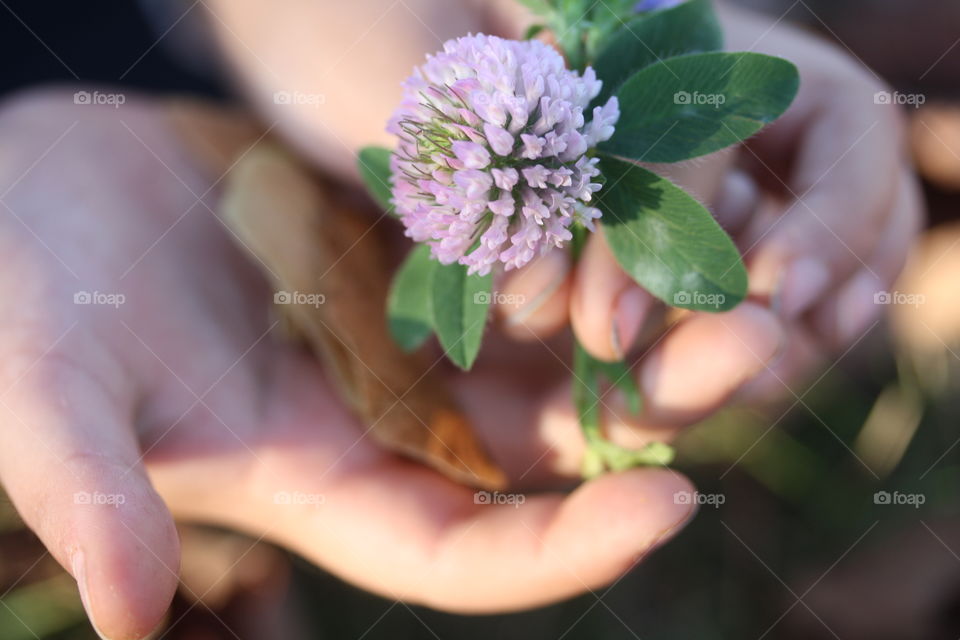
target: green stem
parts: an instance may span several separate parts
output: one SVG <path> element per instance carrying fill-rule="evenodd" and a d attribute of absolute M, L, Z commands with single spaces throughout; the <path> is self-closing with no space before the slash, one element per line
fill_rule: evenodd
<path fill-rule="evenodd" d="M 606 471 L 622 471 L 640 466 L 662 466 L 670 464 L 674 457 L 674 450 L 668 445 L 659 442 L 651 443 L 640 449 L 628 449 L 615 444 L 606 439 L 602 427 L 602 406 L 600 390 L 600 375 L 609 370 L 610 364 L 595 360 L 575 338 L 573 356 L 573 398 L 586 447 L 581 466 L 583 478 L 589 479 L 600 475 Z M 587 231 L 577 224 L 573 229 L 572 255 L 574 262 L 578 261 Z M 610 380 L 615 383 L 619 380 Z"/>

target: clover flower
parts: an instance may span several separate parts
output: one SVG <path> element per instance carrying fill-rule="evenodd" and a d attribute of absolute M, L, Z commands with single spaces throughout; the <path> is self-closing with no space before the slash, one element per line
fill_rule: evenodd
<path fill-rule="evenodd" d="M 391 119 L 387 130 L 399 136 L 399 144 L 391 158 L 393 202 L 410 238 L 430 244 L 433 256 L 445 265 L 460 261 L 472 273 L 487 274 L 496 263 L 503 263 L 506 269 L 521 267 L 535 257 L 572 239 L 570 227 L 576 220 L 591 229 L 601 212 L 588 204 L 599 189 L 597 160 L 587 155 L 588 150 L 611 137 L 620 114 L 616 97 L 593 109 L 589 123 L 583 114 L 603 86 L 589 66 L 581 75 L 565 68 L 564 60 L 552 47 L 537 41 L 515 41 L 479 34 L 446 41 L 442 51 L 430 57 L 403 85 L 403 100 Z"/>

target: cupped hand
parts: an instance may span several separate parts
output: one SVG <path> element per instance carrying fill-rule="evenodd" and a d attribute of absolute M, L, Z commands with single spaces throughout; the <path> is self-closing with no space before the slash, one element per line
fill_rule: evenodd
<path fill-rule="evenodd" d="M 463 612 L 504 611 L 550 602 L 607 584 L 680 528 L 694 508 L 674 494 L 692 490 L 687 480 L 670 470 L 638 470 L 599 478 L 569 493 L 508 494 L 487 500 L 423 467 L 378 449 L 332 392 L 319 362 L 279 338 L 265 281 L 214 213 L 221 181 L 230 168 L 198 162 L 166 105 L 129 96 L 121 107 L 75 104 L 72 89 L 30 93 L 0 106 L 0 208 L 0 247 L 7 260 L 1 281 L 4 323 L 0 324 L 0 479 L 20 514 L 61 564 L 76 577 L 90 618 L 105 638 L 140 638 L 160 623 L 178 582 L 179 548 L 173 518 L 225 525 L 286 546 L 338 574 L 385 596 Z M 569 487 L 582 444 L 569 404 L 562 343 L 498 346 L 493 338 L 474 375 L 450 378 L 484 440 L 512 478 L 512 491 Z M 231 117 L 200 108 L 192 116 L 192 128 L 215 127 L 239 153 L 259 139 L 230 140 Z M 664 369 L 683 356 L 668 338 L 657 353 Z M 646 411 L 672 421 L 676 406 L 651 402 Z M 636 439 L 639 432 L 626 421 L 613 432 Z"/>
<path fill-rule="evenodd" d="M 792 328 L 781 369 L 796 369 L 794 353 L 844 349 L 859 337 L 881 309 L 871 301 L 897 274 L 919 225 L 923 207 L 903 147 L 903 128 L 898 108 L 875 99 L 887 86 L 844 48 L 795 29 L 783 21 L 718 3 L 728 48 L 781 55 L 799 66 L 802 87 L 795 103 L 782 118 L 734 154 L 723 153 L 668 168 L 666 174 L 704 200 L 739 243 L 750 270 L 752 295 L 772 305 Z M 322 5 L 302 6 L 298 12 L 280 12 L 251 0 L 213 0 L 207 4 L 214 36 L 247 95 L 290 142 L 332 173 L 356 177 L 355 149 L 367 144 L 393 144 L 383 125 L 400 99 L 400 82 L 446 39 L 480 30 L 518 39 L 534 18 L 514 0 L 412 1 L 386 6 L 376 0 L 357 0 L 333 15 Z M 546 283 L 553 296 L 531 288 L 525 308 L 502 310 L 513 317 L 516 337 L 551 335 L 571 322 L 582 344 L 598 358 L 613 359 L 627 352 L 649 317 L 654 301 L 616 268 L 599 235 L 574 274 L 561 254 L 545 258 L 528 284 Z M 276 100 L 278 92 L 301 99 Z"/>
<path fill-rule="evenodd" d="M 794 385 L 815 369 L 846 354 L 877 324 L 885 307 L 880 303 L 902 269 L 922 224 L 925 207 L 905 143 L 902 108 L 882 99 L 894 91 L 840 43 L 834 44 L 780 23 L 771 30 L 768 19 L 732 8 L 721 12 L 733 48 L 746 48 L 791 59 L 800 68 L 801 86 L 797 100 L 786 115 L 746 145 L 741 153 L 741 171 L 731 176 L 727 210 L 720 213 L 738 239 L 749 269 L 752 295 L 766 299 L 790 327 L 784 357 L 747 389 L 745 396 L 760 400 L 776 395 L 799 397 Z"/>
<path fill-rule="evenodd" d="M 781 119 L 736 151 L 671 167 L 671 177 L 708 203 L 723 227 L 736 239 L 748 268 L 751 299 L 771 309 L 783 329 L 781 349 L 769 356 L 756 346 L 770 340 L 771 334 L 748 336 L 743 346 L 747 357 L 732 365 L 738 385 L 760 373 L 737 397 L 765 403 L 781 397 L 800 398 L 794 384 L 822 365 L 828 357 L 841 355 L 857 343 L 876 322 L 885 307 L 878 303 L 898 275 L 920 227 L 924 205 L 904 147 L 902 116 L 898 107 L 880 98 L 891 91 L 877 76 L 843 48 L 766 17 L 723 6 L 720 11 L 729 49 L 755 51 L 781 56 L 797 64 L 802 82 L 796 102 Z M 576 270 L 562 255 L 550 255 L 504 286 L 516 296 L 533 291 L 544 282 L 553 283 L 553 297 L 527 295 L 533 306 L 501 310 L 518 337 L 550 335 L 569 318 L 582 345 L 599 359 L 621 358 L 655 313 L 656 302 L 620 270 L 600 234 L 592 237 Z M 701 379 L 712 362 L 691 358 L 680 363 L 692 381 Z M 714 321 L 717 340 L 730 339 L 725 321 Z M 705 321 L 694 314 L 679 323 Z M 737 310 L 721 317 L 736 317 Z"/>

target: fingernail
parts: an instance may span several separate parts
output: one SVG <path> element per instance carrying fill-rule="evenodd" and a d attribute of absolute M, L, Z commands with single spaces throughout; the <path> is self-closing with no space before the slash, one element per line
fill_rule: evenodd
<path fill-rule="evenodd" d="M 611 345 L 618 359 L 622 359 L 625 355 L 625 351 L 632 346 L 638 335 L 651 304 L 651 298 L 648 293 L 636 287 L 630 287 L 619 295 L 616 302 L 611 332 Z"/>
<path fill-rule="evenodd" d="M 684 516 L 672 525 L 662 530 L 647 547 L 641 550 L 633 556 L 629 565 L 624 573 L 628 572 L 644 560 L 650 555 L 658 550 L 672 540 L 697 514 L 699 510 L 699 506 L 691 505 Z"/>
<path fill-rule="evenodd" d="M 510 311 L 506 317 L 507 324 L 514 326 L 524 323 L 544 305 L 563 283 L 569 273 L 570 265 L 567 255 L 559 251 L 552 251 L 537 260 L 515 276 L 504 292 L 518 296 L 520 301 L 516 304 L 516 308 Z"/>
<path fill-rule="evenodd" d="M 692 521 L 699 511 L 699 504 L 690 505 L 684 516 L 676 521 L 672 526 L 666 528 L 659 533 L 654 544 L 652 545 L 651 550 L 659 549 L 670 540 L 691 521 Z"/>
<path fill-rule="evenodd" d="M 664 494 L 674 513 L 674 517 L 665 519 L 669 524 L 645 542 L 644 546 L 633 556 L 631 564 L 627 569 L 627 571 L 643 559 L 666 544 L 695 517 L 699 509 L 697 502 L 694 498 L 696 494 L 696 489 L 674 471 L 668 469 L 661 471 L 648 471 L 647 474 L 660 473 L 664 474 L 661 478 L 666 478 L 665 485 L 674 487 Z"/>
<path fill-rule="evenodd" d="M 97 628 L 91 607 L 88 589 L 84 555 L 82 550 L 76 550 L 71 557 L 71 567 L 73 575 L 77 583 L 81 602 L 91 625 L 99 638 L 106 640 L 110 640 Z"/>
<path fill-rule="evenodd" d="M 113 640 L 101 631 L 96 625 L 91 607 L 84 555 L 82 550 L 76 550 L 71 557 L 71 565 L 72 573 L 77 583 L 81 602 L 86 613 L 89 621 L 94 631 L 101 640 Z M 161 634 L 165 626 L 165 622 L 161 622 L 156 628 L 145 636 L 139 640 L 153 640 Z"/>
<path fill-rule="evenodd" d="M 795 260 L 785 269 L 774 295 L 772 305 L 784 318 L 793 319 L 799 316 L 809 309 L 823 294 L 831 283 L 831 273 L 825 264 L 813 258 L 806 257 Z"/>

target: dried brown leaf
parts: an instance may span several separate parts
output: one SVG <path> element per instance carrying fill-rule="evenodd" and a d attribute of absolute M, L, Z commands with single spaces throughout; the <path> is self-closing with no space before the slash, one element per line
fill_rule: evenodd
<path fill-rule="evenodd" d="M 221 206 L 222 215 L 244 244 L 270 270 L 276 290 L 323 295 L 323 305 L 293 304 L 277 306 L 329 367 L 344 397 L 379 442 L 391 449 L 422 461 L 457 481 L 486 488 L 501 488 L 506 481 L 502 471 L 490 460 L 438 373 L 422 355 L 404 353 L 389 336 L 384 308 L 390 280 L 382 238 L 360 213 L 334 202 L 329 189 L 278 147 L 262 144 L 245 154 L 231 172 Z"/>

